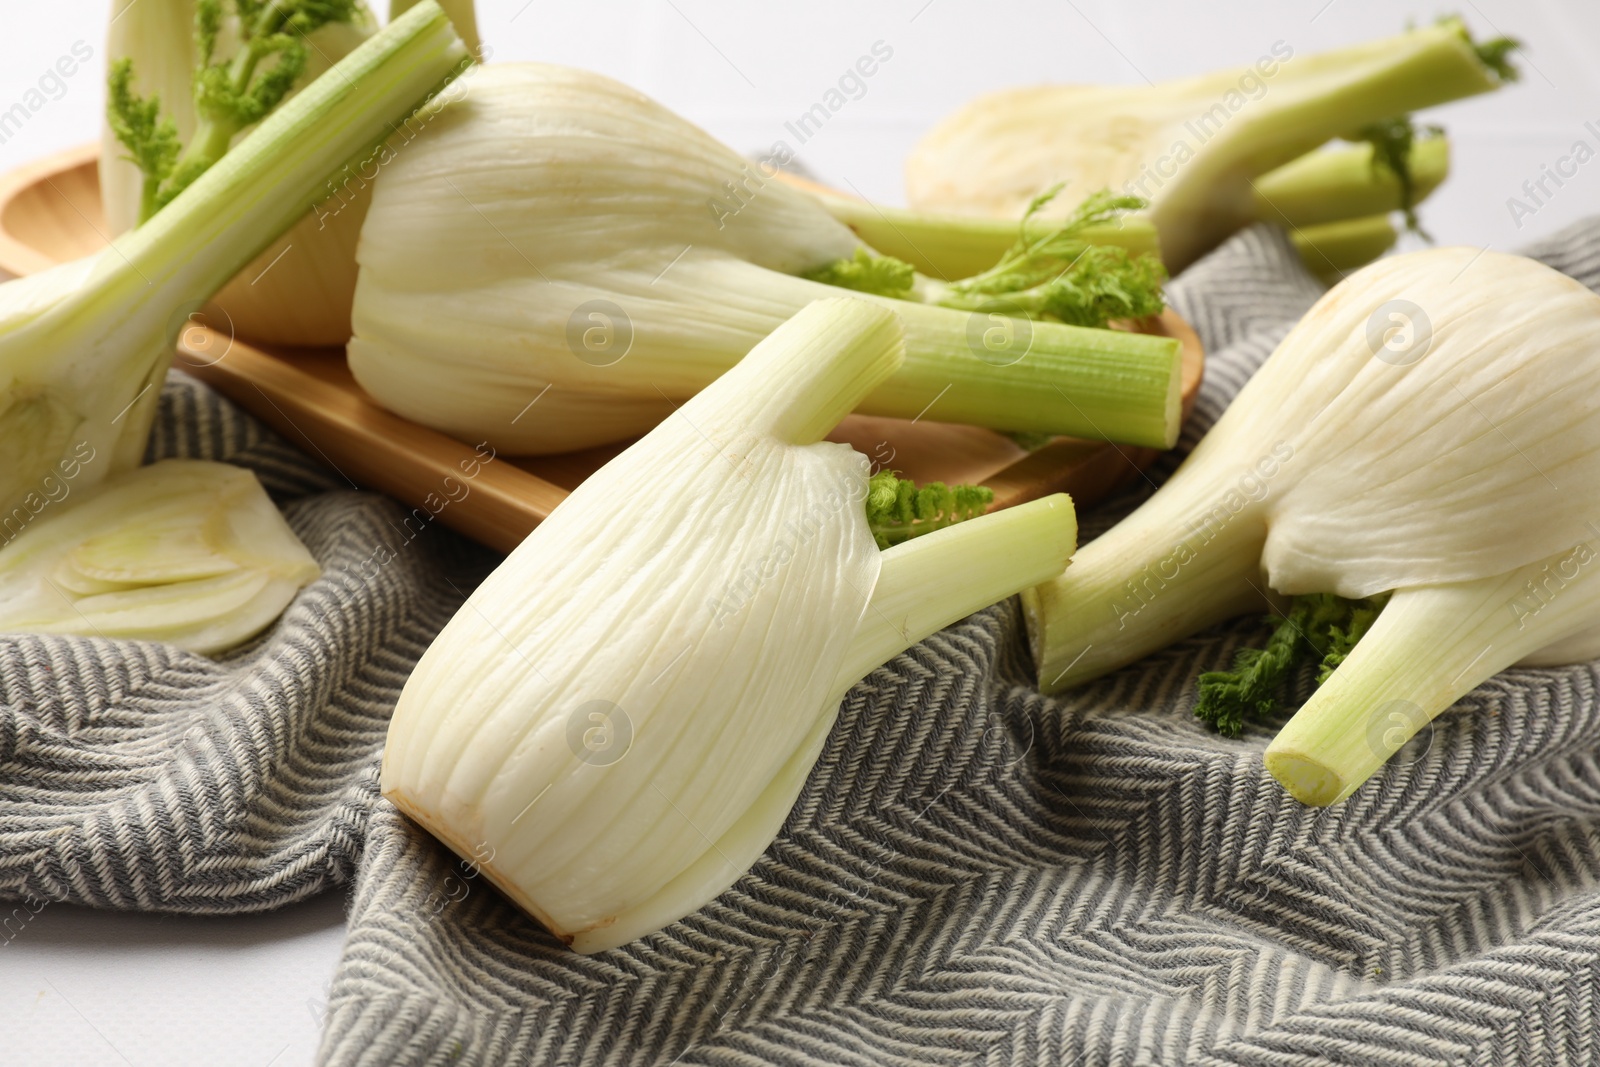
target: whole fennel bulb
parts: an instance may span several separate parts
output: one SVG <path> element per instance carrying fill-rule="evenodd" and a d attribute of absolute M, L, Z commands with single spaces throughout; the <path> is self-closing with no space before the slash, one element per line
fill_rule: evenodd
<path fill-rule="evenodd" d="M 94 459 L 92 455 L 65 468 L 53 483 L 60 492 L 21 532 L 0 547 L 0 631 L 26 631 L 162 641 L 209 655 L 226 649 L 265 629 L 320 570 L 251 472 L 223 463 L 171 459 L 115 475 L 82 491 L 74 490 L 75 474 Z"/>
<path fill-rule="evenodd" d="M 813 198 L 781 182 L 644 95 L 598 74 L 543 64 L 493 64 L 475 73 L 465 98 L 434 109 L 422 132 L 384 165 L 362 233 L 349 362 L 357 381 L 385 407 L 417 422 L 515 454 L 559 452 L 618 441 L 644 432 L 742 358 L 755 344 L 806 304 L 842 290 L 798 275 L 852 259 L 863 245 Z M 1180 355 L 1172 339 L 1012 318 L 916 302 L 952 298 L 951 287 L 920 278 L 910 299 L 877 298 L 906 321 L 907 359 L 863 404 L 870 413 L 1169 446 L 1178 428 Z"/>
<path fill-rule="evenodd" d="M 1348 795 L 1417 729 L 1483 680 L 1513 662 L 1570 662 L 1600 653 L 1600 587 L 1584 557 L 1600 546 L 1586 508 L 1600 473 L 1600 297 L 1569 277 L 1522 257 L 1469 248 L 1446 248 L 1391 257 L 1364 268 L 1331 290 L 1289 334 L 1170 480 L 1128 518 L 1078 553 L 1070 572 L 1023 595 L 1041 685 L 1047 692 L 1082 683 L 1222 619 L 1260 609 L 1265 589 L 1288 595 L 1331 593 L 1349 599 L 1389 595 L 1372 627 L 1267 750 L 1267 767 L 1301 800 L 1324 805 Z"/>
<path fill-rule="evenodd" d="M 457 72 L 466 55 L 438 6 L 427 0 L 346 57 L 337 68 L 285 104 L 151 220 L 98 254 L 0 286 L 0 510 L 0 524 L 37 493 L 61 460 L 87 447 L 96 457 L 78 477 L 81 488 L 140 463 L 159 392 L 180 326 L 241 266 L 298 219 L 317 188 Z"/>
<path fill-rule="evenodd" d="M 397 806 L 482 869 L 514 901 L 581 952 L 599 951 L 655 931 L 704 904 L 742 875 L 778 832 L 825 740 L 844 692 L 876 665 L 948 623 L 1063 568 L 1077 529 L 1069 500 L 1059 495 L 941 529 L 879 552 L 863 505 L 869 473 L 865 456 L 820 439 L 903 359 L 902 329 L 892 312 L 848 297 L 811 304 L 764 340 L 741 362 L 577 488 L 474 593 L 420 660 L 396 705 L 382 768 L 382 791 Z"/>
<path fill-rule="evenodd" d="M 1292 46 L 1279 40 L 1254 66 L 1150 85 L 1040 86 L 1004 90 L 979 97 L 942 121 L 914 148 L 905 165 L 909 202 L 918 209 L 1010 217 L 1042 189 L 1066 180 L 1075 188 L 1109 188 L 1148 197 L 1166 265 L 1177 272 L 1256 217 L 1254 179 L 1334 138 L 1411 111 L 1497 88 L 1516 75 L 1507 58 L 1514 43 L 1502 39 L 1475 46 L 1460 21 L 1450 19 L 1385 39 L 1309 56 L 1296 55 Z"/>

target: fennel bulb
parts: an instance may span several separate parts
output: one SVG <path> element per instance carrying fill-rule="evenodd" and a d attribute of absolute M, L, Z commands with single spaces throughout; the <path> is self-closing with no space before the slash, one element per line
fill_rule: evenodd
<path fill-rule="evenodd" d="M 373 143 L 459 68 L 466 55 L 437 6 L 429 0 L 348 55 L 334 71 L 295 96 L 146 224 L 91 257 L 0 286 L 0 482 L 0 525 L 40 489 L 59 461 L 85 448 L 96 457 L 78 477 L 84 487 L 139 463 L 177 332 L 195 310 L 262 247 L 293 224 L 327 176 Z"/>
<path fill-rule="evenodd" d="M 1495 89 L 1515 75 L 1507 57 L 1513 42 L 1498 39 L 1476 47 L 1457 19 L 1374 42 L 1301 58 L 1281 40 L 1255 66 L 1153 85 L 1121 86 L 1045 86 L 1005 90 L 980 97 L 941 122 L 917 145 L 906 164 L 907 197 L 917 209 L 1012 218 L 1038 191 L 1066 180 L 1075 189 L 1109 188 L 1149 198 L 1166 266 L 1177 272 L 1256 216 L 1252 180 L 1334 138 L 1421 108 Z"/>
<path fill-rule="evenodd" d="M 205 654 L 220 652 L 261 631 L 281 613 L 299 589 L 317 577 L 321 571 L 251 472 L 228 464 L 187 460 L 167 460 L 112 476 L 80 492 L 72 489 L 73 477 L 58 479 L 65 492 L 0 549 L 0 630 L 157 640 Z"/>
<path fill-rule="evenodd" d="M 649 98 L 601 75 L 538 63 L 487 66 L 474 75 L 470 96 L 432 115 L 421 132 L 383 168 L 362 233 L 349 362 L 357 381 L 384 406 L 414 421 L 515 454 L 560 452 L 616 441 L 644 432 L 724 372 L 782 322 L 814 299 L 839 295 L 839 287 L 797 276 L 812 271 L 907 298 L 878 297 L 906 321 L 907 359 L 862 405 L 870 413 L 1169 446 L 1178 428 L 1180 355 L 1171 338 L 1016 320 L 986 308 L 1023 303 L 1038 293 L 981 292 L 917 277 L 906 264 L 872 257 L 855 235 L 808 195 L 780 181 Z M 1015 280 L 1012 266 L 971 283 L 1005 289 Z M 1117 251 L 1078 244 L 1088 264 Z M 976 311 L 922 304 L 921 299 L 965 304 Z"/>
<path fill-rule="evenodd" d="M 1500 668 L 1534 655 L 1546 663 L 1600 652 L 1600 643 L 1582 636 L 1600 625 L 1592 574 L 1569 560 L 1597 539 L 1586 510 L 1590 487 L 1600 484 L 1600 295 L 1530 259 L 1471 248 L 1446 248 L 1380 259 L 1330 290 L 1293 329 L 1170 480 L 1128 518 L 1078 553 L 1068 573 L 1023 595 L 1041 686 L 1049 692 L 1091 679 L 1220 620 L 1261 608 L 1265 589 L 1288 595 L 1331 593 L 1349 600 L 1388 596 L 1375 617 L 1347 622 L 1365 633 L 1332 659 L 1336 669 L 1268 751 L 1268 766 L 1302 801 L 1325 804 L 1349 794 L 1422 724 Z M 1552 565 L 1559 569 L 1554 607 L 1519 605 L 1514 593 L 1542 591 Z M 1384 719 L 1394 707 L 1410 707 L 1402 730 Z"/>
<path fill-rule="evenodd" d="M 1414 209 L 1448 176 L 1449 142 L 1433 127 L 1417 132 L 1407 123 L 1383 123 L 1369 139 L 1310 152 L 1258 177 L 1253 184 L 1254 218 L 1287 228 L 1311 270 L 1336 278 L 1374 258 L 1393 244 L 1397 233 L 1383 217 L 1394 210 L 1405 212 L 1414 229 Z M 924 274 L 944 280 L 964 278 L 990 268 L 1017 241 L 1019 226 L 1012 220 L 907 210 L 844 196 L 819 184 L 789 179 L 812 194 L 837 218 L 880 253 L 905 261 Z M 1112 224 L 1085 228 L 1079 236 L 1091 244 L 1120 246 L 1136 253 L 1160 253 L 1156 228 L 1146 215 L 1119 216 Z M 1388 239 L 1373 250 L 1385 229 Z"/>
<path fill-rule="evenodd" d="M 901 362 L 905 345 L 899 320 L 882 306 L 842 297 L 811 304 L 757 345 L 747 357 L 577 488 L 474 593 L 418 662 L 395 708 L 381 773 L 384 796 L 462 855 L 472 857 L 507 896 L 580 952 L 611 948 L 661 928 L 709 901 L 743 874 L 778 832 L 825 740 L 844 692 L 873 667 L 941 627 L 1065 566 L 1077 531 L 1070 502 L 1061 494 L 930 532 L 880 553 L 867 519 L 868 467 L 865 456 L 821 438 Z"/>

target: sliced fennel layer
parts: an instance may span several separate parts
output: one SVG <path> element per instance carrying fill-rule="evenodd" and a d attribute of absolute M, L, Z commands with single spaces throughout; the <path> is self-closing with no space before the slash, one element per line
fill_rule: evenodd
<path fill-rule="evenodd" d="M 298 219 L 329 174 L 373 144 L 459 68 L 465 54 L 436 5 L 426 0 L 283 106 L 149 222 L 90 259 L 0 287 L 0 456 L 0 518 L 11 513 L 49 478 L 57 461 L 84 448 L 95 456 L 80 476 L 84 487 L 139 462 L 176 334 L 188 317 L 251 257 Z"/>
<path fill-rule="evenodd" d="M 761 339 L 808 303 L 841 291 L 798 275 L 854 256 L 861 243 L 814 199 L 767 174 L 654 101 L 600 75 L 539 64 L 490 65 L 474 76 L 470 96 L 436 116 L 384 172 L 363 232 L 349 359 L 354 376 L 386 407 L 416 421 L 517 454 L 561 452 L 619 440 L 642 433 L 737 362 Z M 1167 446 L 1178 431 L 1181 357 L 1171 338 L 1012 320 L 1005 305 L 965 311 L 876 297 L 906 320 L 907 356 L 901 367 L 863 401 L 864 412 Z"/>
<path fill-rule="evenodd" d="M 1069 502 L 1060 496 L 930 533 L 880 555 L 865 518 L 865 457 L 820 439 L 903 359 L 903 332 L 895 316 L 866 300 L 836 299 L 811 305 L 753 349 L 749 356 L 579 487 L 475 593 L 418 663 L 396 707 L 382 769 L 384 795 L 464 855 L 492 854 L 484 872 L 515 901 L 580 951 L 597 951 L 646 935 L 706 902 L 748 869 L 777 832 L 825 738 L 843 692 L 862 672 L 938 627 L 1064 566 L 1076 531 Z M 963 580 L 951 576 L 991 543 L 993 565 Z"/>
<path fill-rule="evenodd" d="M 43 506 L 30 523 L 0 549 L 0 630 L 155 640 L 207 654 L 223 651 L 263 630 L 320 571 L 251 472 L 227 464 L 184 460 L 168 460 L 113 476 L 87 489 L 62 480 L 60 495 Z"/>

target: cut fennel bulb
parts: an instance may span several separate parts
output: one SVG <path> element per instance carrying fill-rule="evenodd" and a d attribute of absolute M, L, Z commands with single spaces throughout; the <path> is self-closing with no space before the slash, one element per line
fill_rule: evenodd
<path fill-rule="evenodd" d="M 339 211 L 308 214 L 253 259 L 217 295 L 214 302 L 221 314 L 214 326 L 253 341 L 300 345 L 342 345 L 349 337 L 349 310 L 356 279 L 354 252 L 367 202 L 366 195 L 349 195 Z M 196 0 L 113 0 L 106 52 L 109 65 L 131 61 L 130 91 L 159 105 L 160 117 L 171 122 L 179 144 L 194 149 L 209 141 L 208 157 L 221 155 L 248 128 L 226 123 L 202 123 L 196 112 L 194 82 L 202 60 L 196 44 Z M 103 133 L 99 168 L 102 206 L 111 235 L 119 234 L 138 226 L 145 216 L 146 178 L 109 122 Z M 377 22 L 363 3 L 353 2 L 348 18 L 330 22 L 305 35 L 306 63 L 289 96 L 308 85 L 374 33 Z M 231 3 L 221 26 L 216 52 L 222 58 L 239 50 L 238 20 Z M 255 64 L 270 73 L 271 62 Z M 305 197 L 307 210 L 315 195 Z"/>
<path fill-rule="evenodd" d="M 57 480 L 64 492 L 0 550 L 0 630 L 162 641 L 205 654 L 221 652 L 265 629 L 320 570 L 251 472 L 227 464 L 185 460 L 168 460 L 112 476 L 89 488 L 77 491 L 71 479 Z"/>
<path fill-rule="evenodd" d="M 1543 663 L 1599 652 L 1600 605 L 1584 567 L 1600 546 L 1588 512 L 1589 488 L 1600 483 L 1600 295 L 1533 260 L 1473 248 L 1447 248 L 1380 259 L 1334 287 L 1295 327 L 1170 480 L 1128 518 L 1083 549 L 1066 575 L 1023 595 L 1041 686 L 1052 691 L 1092 679 L 1222 619 L 1262 608 L 1265 590 L 1287 595 L 1332 593 L 1351 600 L 1390 594 L 1375 622 L 1268 751 L 1268 766 L 1303 801 L 1326 804 L 1351 792 L 1420 726 L 1498 669 L 1530 656 Z M 1388 721 L 1400 707 L 1404 724 Z"/>
<path fill-rule="evenodd" d="M 284 105 L 156 216 L 93 257 L 0 286 L 0 472 L 0 524 L 52 475 L 57 462 L 86 448 L 96 457 L 78 477 L 83 488 L 139 462 L 178 330 L 221 284 L 301 215 L 329 174 L 372 146 L 460 67 L 466 55 L 438 7 L 428 0 L 341 60 L 335 69 Z"/>
<path fill-rule="evenodd" d="M 1414 110 L 1495 89 L 1512 73 L 1502 41 L 1475 47 L 1460 21 L 1449 20 L 1383 40 L 1302 58 L 1281 40 L 1255 66 L 1153 85 L 1107 86 L 1044 86 L 1006 90 L 980 97 L 943 121 L 918 144 L 906 163 L 909 202 L 918 209 L 1013 218 L 1040 190 L 1064 181 L 1078 192 L 1105 187 L 1149 198 L 1166 265 L 1177 272 L 1256 216 L 1253 179 L 1336 137 Z"/>
<path fill-rule="evenodd" d="M 385 407 L 415 421 L 516 454 L 560 452 L 621 440 L 642 433 L 724 372 L 800 307 L 841 289 L 796 275 L 830 267 L 856 267 L 860 240 L 810 196 L 778 180 L 651 99 L 598 74 L 542 64 L 491 65 L 476 73 L 466 98 L 439 111 L 383 169 L 363 231 L 349 362 L 357 381 Z M 1178 429 L 1181 355 L 1171 338 L 1011 319 L 1006 295 L 975 297 L 903 270 L 907 299 L 875 298 L 902 316 L 907 334 L 906 360 L 862 402 L 868 413 L 1169 446 Z M 924 305 L 922 299 L 976 301 L 977 311 Z M 867 267 L 896 267 L 863 251 Z"/>
<path fill-rule="evenodd" d="M 880 553 L 866 518 L 866 457 L 821 438 L 903 360 L 903 331 L 893 313 L 866 301 L 842 298 L 811 304 L 757 345 L 747 357 L 577 488 L 475 592 L 418 662 L 395 708 L 382 768 L 382 791 L 397 806 L 483 870 L 508 896 L 580 952 L 614 947 L 659 929 L 705 904 L 745 872 L 776 835 L 819 753 L 845 690 L 873 667 L 936 630 L 1064 567 L 1077 533 L 1070 501 L 1059 495 L 930 532 Z"/>

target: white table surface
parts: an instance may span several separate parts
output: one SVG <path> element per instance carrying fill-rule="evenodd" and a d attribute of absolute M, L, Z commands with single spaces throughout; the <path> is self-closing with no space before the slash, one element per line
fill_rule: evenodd
<path fill-rule="evenodd" d="M 1357 0 L 1258 0 L 1205 4 L 1166 0 L 1115 3 L 1110 0 L 817 0 L 788 4 L 709 0 L 479 0 L 480 28 L 497 61 L 533 59 L 590 67 L 636 85 L 746 153 L 788 139 L 782 124 L 805 111 L 879 40 L 893 50 L 860 99 L 850 101 L 799 153 L 820 177 L 886 202 L 902 202 L 899 161 L 930 123 L 979 91 L 1031 82 L 1160 80 L 1253 61 L 1279 39 L 1304 54 L 1385 34 L 1456 7 L 1480 36 L 1503 31 L 1526 41 L 1525 81 L 1509 90 L 1427 113 L 1450 129 L 1454 174 L 1424 207 L 1424 222 L 1439 240 L 1509 250 L 1600 208 L 1600 161 L 1591 162 L 1519 226 L 1506 202 L 1581 139 L 1600 147 L 1584 122 L 1600 118 L 1600 9 L 1587 0 L 1465 0 L 1460 4 Z M 51 904 L 0 946 L 0 1067 L 191 1064 L 287 1067 L 310 1063 L 342 934 L 343 902 L 336 894 L 270 915 L 229 919 L 129 916 Z M 54 61 L 81 40 L 101 53 L 107 0 L 0 0 L 0 111 L 21 98 Z M 87 68 L 0 148 L 0 169 L 97 137 L 103 94 L 99 72 Z"/>

